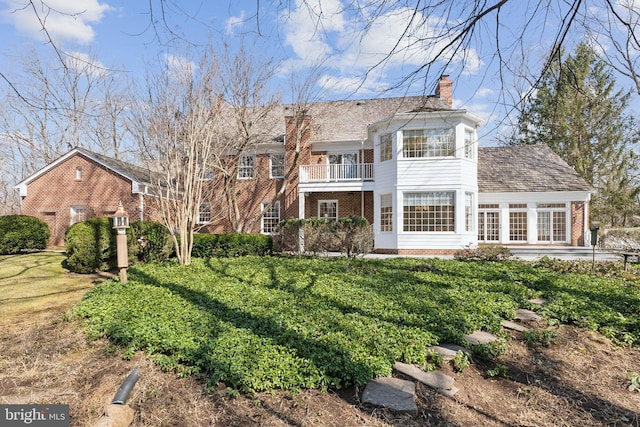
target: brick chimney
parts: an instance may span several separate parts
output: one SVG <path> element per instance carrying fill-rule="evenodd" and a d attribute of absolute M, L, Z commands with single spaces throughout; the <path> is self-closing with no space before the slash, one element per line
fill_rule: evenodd
<path fill-rule="evenodd" d="M 442 75 L 439 80 L 435 91 L 435 95 L 441 99 L 447 102 L 449 108 L 453 108 L 452 95 L 452 87 L 453 81 L 449 79 L 449 75 Z"/>

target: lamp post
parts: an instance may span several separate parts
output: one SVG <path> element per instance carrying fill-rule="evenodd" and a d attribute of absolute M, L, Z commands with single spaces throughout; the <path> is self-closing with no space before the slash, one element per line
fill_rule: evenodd
<path fill-rule="evenodd" d="M 128 256 L 126 229 L 129 228 L 129 220 L 128 213 L 124 210 L 121 200 L 113 217 L 114 224 L 113 228 L 117 230 L 116 242 L 117 248 L 117 265 L 119 269 L 120 279 L 121 283 L 127 283 L 127 278 Z"/>
<path fill-rule="evenodd" d="M 593 248 L 592 261 L 592 272 L 594 271 L 595 263 L 595 250 L 597 243 L 598 236 L 598 232 L 600 227 L 600 223 L 596 221 L 592 221 L 590 229 L 591 233 L 591 243 Z"/>

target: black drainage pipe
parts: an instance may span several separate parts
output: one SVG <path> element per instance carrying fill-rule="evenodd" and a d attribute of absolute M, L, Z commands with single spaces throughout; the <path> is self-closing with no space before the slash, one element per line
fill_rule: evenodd
<path fill-rule="evenodd" d="M 114 398 L 111 403 L 113 404 L 124 405 L 129 397 L 129 395 L 139 378 L 140 374 L 140 370 L 137 365 L 128 376 L 118 390 Z"/>

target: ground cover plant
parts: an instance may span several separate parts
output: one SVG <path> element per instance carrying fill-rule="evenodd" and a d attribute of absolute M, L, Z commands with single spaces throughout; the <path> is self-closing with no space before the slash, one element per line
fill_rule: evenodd
<path fill-rule="evenodd" d="M 86 319 L 85 327 L 90 337 L 107 337 L 124 349 L 125 355 L 132 356 L 137 350 L 145 350 L 163 368 L 204 377 L 213 389 L 220 381 L 242 392 L 270 389 L 337 388 L 363 384 L 375 376 L 388 375 L 395 361 L 428 365 L 426 347 L 439 342 L 462 343 L 462 335 L 476 329 L 498 332 L 502 319 L 512 319 L 518 307 L 531 307 L 527 299 L 544 296 L 548 301 L 542 310 L 548 319 L 580 324 L 601 332 L 618 344 L 637 346 L 640 342 L 640 290 L 636 282 L 584 274 L 558 273 L 542 266 L 520 262 L 486 262 L 404 259 L 326 259 L 294 257 L 197 258 L 188 268 L 172 263 L 137 265 L 130 269 L 128 283 L 107 282 L 93 289 L 75 309 L 75 314 Z"/>

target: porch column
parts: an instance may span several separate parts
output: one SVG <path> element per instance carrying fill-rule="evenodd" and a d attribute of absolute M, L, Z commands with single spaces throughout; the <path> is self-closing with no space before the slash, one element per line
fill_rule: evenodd
<path fill-rule="evenodd" d="M 306 193 L 303 191 L 299 191 L 298 194 L 299 195 L 298 200 L 299 200 L 298 215 L 299 219 L 304 219 L 305 217 L 305 207 Z"/>

